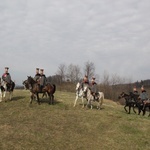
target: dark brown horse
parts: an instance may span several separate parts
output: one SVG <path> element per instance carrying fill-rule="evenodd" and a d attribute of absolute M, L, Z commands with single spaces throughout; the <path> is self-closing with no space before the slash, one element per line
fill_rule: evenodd
<path fill-rule="evenodd" d="M 33 98 L 34 100 L 34 95 L 38 96 L 37 97 L 37 101 L 39 105 L 40 104 L 39 95 L 39 93 L 47 93 L 49 97 L 49 104 L 54 104 L 54 94 L 56 90 L 56 88 L 55 84 L 47 83 L 43 88 L 41 92 L 41 90 L 38 83 L 30 76 L 29 75 L 26 82 L 29 84 L 29 88 L 31 93 L 31 98 L 30 103 L 32 103 Z"/>

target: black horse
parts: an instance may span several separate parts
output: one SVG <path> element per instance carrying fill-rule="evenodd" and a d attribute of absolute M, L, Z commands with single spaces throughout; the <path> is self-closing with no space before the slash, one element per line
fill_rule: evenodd
<path fill-rule="evenodd" d="M 131 92 L 128 94 L 127 94 L 124 92 L 122 92 L 119 96 L 118 98 L 120 99 L 123 98 L 125 99 L 125 104 L 124 108 L 127 113 L 130 114 L 131 108 L 133 108 L 133 112 L 136 113 L 135 108 L 137 106 L 136 99 L 137 99 L 139 95 L 135 95 L 135 94 Z M 127 111 L 126 107 L 129 107 L 129 111 Z"/>
<path fill-rule="evenodd" d="M 54 94 L 56 90 L 56 85 L 54 84 L 47 83 L 43 88 L 41 92 L 41 90 L 38 83 L 30 76 L 28 76 L 27 81 L 27 82 L 29 85 L 30 86 L 31 86 L 30 90 L 31 94 L 31 98 L 30 103 L 32 103 L 32 99 L 33 100 L 35 96 L 33 95 L 36 95 L 38 104 L 40 104 L 39 97 L 39 93 L 47 93 L 49 97 L 49 104 L 54 104 Z"/>

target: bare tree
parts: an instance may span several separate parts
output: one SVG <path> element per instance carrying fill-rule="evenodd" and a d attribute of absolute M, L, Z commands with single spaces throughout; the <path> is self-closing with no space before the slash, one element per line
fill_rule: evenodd
<path fill-rule="evenodd" d="M 90 78 L 92 78 L 93 74 L 94 76 L 95 70 L 95 66 L 93 62 L 88 61 L 85 63 L 84 70 L 85 75 L 86 75 Z"/>
<path fill-rule="evenodd" d="M 61 78 L 61 82 L 64 81 L 65 81 L 66 73 L 67 68 L 65 64 L 60 64 L 58 68 L 58 70 L 56 74 L 60 76 Z"/>
<path fill-rule="evenodd" d="M 109 78 L 109 73 L 106 71 L 104 71 L 102 82 L 103 85 L 108 85 L 108 87 L 110 83 Z"/>
<path fill-rule="evenodd" d="M 68 79 L 72 82 L 76 82 L 80 80 L 81 74 L 80 67 L 77 65 L 70 64 L 68 67 L 67 74 Z"/>

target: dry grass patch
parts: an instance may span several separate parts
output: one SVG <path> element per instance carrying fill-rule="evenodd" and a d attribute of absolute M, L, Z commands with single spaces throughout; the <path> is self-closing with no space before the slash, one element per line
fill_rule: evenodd
<path fill-rule="evenodd" d="M 49 105 L 47 100 L 44 98 L 43 102 L 39 105 L 35 102 L 31 105 L 29 105 L 29 92 L 22 90 L 14 90 L 14 97 L 12 101 L 4 102 L 0 103 L 1 112 L 0 115 L 1 124 L 0 125 L 0 149 L 15 149 L 20 150 L 25 149 L 30 149 L 34 150 L 39 149 L 45 149 L 58 150 L 62 149 L 69 150 L 100 150 L 98 149 L 105 150 L 113 149 L 116 150 L 122 150 L 143 149 L 148 150 L 150 146 L 148 139 L 150 130 L 149 121 L 150 121 L 150 117 L 144 116 L 139 116 L 133 113 L 129 115 L 125 113 L 123 107 L 109 100 L 104 100 L 103 110 L 92 109 L 94 110 L 86 109 L 82 109 L 81 101 L 78 100 L 77 107 L 73 108 L 73 105 L 75 97 L 74 93 L 65 92 L 61 92 L 57 91 L 55 95 L 55 99 L 56 101 L 55 105 Z"/>

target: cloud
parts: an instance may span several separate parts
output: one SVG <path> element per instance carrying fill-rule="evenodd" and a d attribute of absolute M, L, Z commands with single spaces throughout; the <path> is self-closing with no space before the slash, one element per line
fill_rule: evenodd
<path fill-rule="evenodd" d="M 113 0 L 115 1 L 109 0 L 85 0 L 81 1 L 69 0 L 56 1 L 42 0 L 31 0 L 23 1 L 13 0 L 13 2 L 0 0 L 0 14 L 1 12 L 0 21 L 0 50 L 3 56 L 0 65 L 2 74 L 4 66 L 10 66 L 14 77 L 19 83 L 28 75 L 34 75 L 34 69 L 38 66 L 45 69 L 45 73 L 49 75 L 55 74 L 60 63 L 71 64 L 76 64 L 82 67 L 86 61 L 91 60 L 96 66 L 96 73 L 101 75 L 105 69 L 106 70 L 111 73 L 116 73 L 120 75 L 132 76 L 134 80 L 139 80 L 145 78 L 149 78 L 149 73 L 148 69 L 149 61 L 149 53 L 150 55 L 149 46 L 150 32 L 149 25 L 150 27 L 149 9 L 150 1 L 146 0 L 145 1 L 137 0 Z"/>

